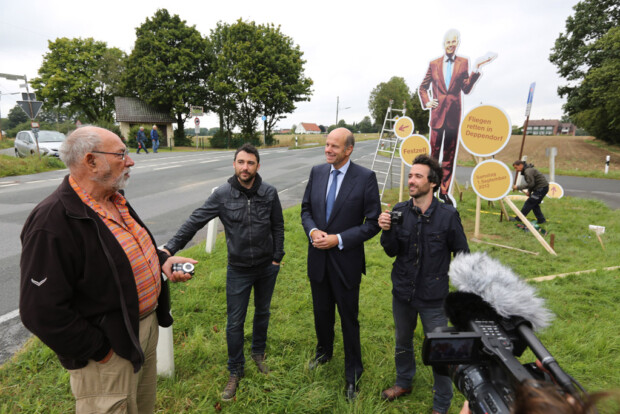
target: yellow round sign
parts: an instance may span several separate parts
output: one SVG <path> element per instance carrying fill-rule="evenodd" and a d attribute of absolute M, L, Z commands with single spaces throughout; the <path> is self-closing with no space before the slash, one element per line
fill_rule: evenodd
<path fill-rule="evenodd" d="M 414 124 L 412 119 L 408 117 L 404 116 L 398 119 L 394 125 L 394 132 L 397 137 L 403 139 L 409 137 L 413 134 L 414 130 Z"/>
<path fill-rule="evenodd" d="M 486 200 L 492 201 L 504 198 L 510 191 L 512 187 L 512 182 L 510 169 L 503 162 L 496 160 L 486 160 L 477 165 L 474 169 L 471 176 L 472 186 L 477 195 Z"/>
<path fill-rule="evenodd" d="M 547 197 L 552 198 L 556 198 L 558 199 L 563 197 L 564 193 L 564 191 L 560 184 L 553 182 L 549 182 L 549 190 L 547 194 Z"/>
<path fill-rule="evenodd" d="M 483 157 L 494 155 L 503 149 L 507 144 L 511 134 L 511 126 L 509 117 L 503 110 L 497 107 L 488 105 L 483 105 L 475 108 L 466 114 L 461 124 L 460 131 L 461 141 L 466 150 L 474 155 Z"/>
<path fill-rule="evenodd" d="M 430 154 L 430 145 L 428 140 L 424 136 L 420 135 L 413 135 L 403 140 L 400 146 L 400 156 L 403 162 L 407 165 L 411 167 L 413 161 L 418 155 L 425 154 Z"/>

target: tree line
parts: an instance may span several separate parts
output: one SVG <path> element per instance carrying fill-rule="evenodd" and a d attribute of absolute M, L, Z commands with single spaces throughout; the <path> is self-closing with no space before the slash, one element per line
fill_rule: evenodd
<path fill-rule="evenodd" d="M 59 116 L 77 117 L 92 124 L 113 123 L 114 96 L 136 97 L 159 110 L 169 113 L 176 119 L 175 142 L 180 146 L 187 142 L 184 125 L 190 114 L 190 105 L 202 106 L 206 112 L 216 113 L 219 118 L 219 131 L 214 138 L 227 142 L 233 138 L 233 130 L 238 127 L 247 142 L 259 140 L 259 130 L 266 129 L 268 140 L 277 121 L 295 110 L 297 102 L 310 100 L 313 81 L 305 75 L 303 53 L 293 40 L 272 24 L 260 24 L 238 20 L 232 24 L 220 22 L 208 35 L 204 35 L 177 15 L 172 15 L 165 9 L 159 9 L 153 17 L 147 18 L 136 30 L 136 41 L 130 54 L 91 38 L 60 38 L 48 42 L 49 51 L 45 55 L 37 77 L 32 80 L 32 85 L 47 111 Z M 257 120 L 264 115 L 266 123 L 259 128 Z"/>

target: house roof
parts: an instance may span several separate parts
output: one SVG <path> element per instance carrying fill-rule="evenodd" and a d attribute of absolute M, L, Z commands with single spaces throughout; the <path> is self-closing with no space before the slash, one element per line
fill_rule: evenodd
<path fill-rule="evenodd" d="M 312 131 L 321 132 L 320 128 L 314 123 L 304 123 L 302 122 L 301 124 L 306 131 Z"/>
<path fill-rule="evenodd" d="M 560 122 L 556 118 L 555 120 L 549 119 L 551 120 L 546 120 L 542 119 L 544 120 L 531 120 L 528 122 L 528 126 L 558 126 Z"/>
<path fill-rule="evenodd" d="M 168 113 L 164 111 L 161 111 L 145 103 L 137 98 L 129 97 L 115 97 L 116 122 L 144 123 L 175 123 L 177 120 Z"/>

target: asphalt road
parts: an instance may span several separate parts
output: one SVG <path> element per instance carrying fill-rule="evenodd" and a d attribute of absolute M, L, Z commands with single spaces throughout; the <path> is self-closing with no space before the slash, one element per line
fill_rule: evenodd
<path fill-rule="evenodd" d="M 232 163 L 233 151 L 171 153 L 163 149 L 157 154 L 131 154 L 135 162 L 126 191 L 127 198 L 154 235 L 159 246 L 167 241 L 195 208 L 201 205 L 215 187 L 223 183 L 233 172 Z M 0 282 L 4 288 L 0 290 L 0 364 L 14 353 L 29 335 L 19 321 L 18 312 L 20 243 L 19 236 L 23 224 L 31 210 L 57 187 L 68 171 L 63 170 L 26 176 L 0 178 L 0 276 Z M 284 209 L 300 203 L 311 166 L 324 162 L 323 147 L 291 151 L 287 149 L 273 149 L 261 150 L 261 164 L 260 173 L 263 179 L 277 188 Z M 580 197 L 601 199 L 614 209 L 620 208 L 620 180 L 612 180 L 557 176 L 556 181 L 562 185 L 566 195 Z M 370 167 L 376 147 L 376 141 L 357 142 L 352 158 L 361 165 Z M 457 180 L 463 184 L 470 180 L 472 169 L 459 167 L 456 173 Z M 206 228 L 196 234 L 192 244 L 205 239 Z"/>

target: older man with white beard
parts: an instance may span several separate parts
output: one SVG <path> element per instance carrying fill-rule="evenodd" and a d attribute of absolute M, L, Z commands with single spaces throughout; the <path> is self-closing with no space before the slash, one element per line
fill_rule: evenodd
<path fill-rule="evenodd" d="M 192 275 L 178 271 L 172 272 L 172 263 L 197 262 L 192 259 L 174 256 L 157 249 L 154 238 L 124 197 L 119 192 L 127 182 L 133 161 L 121 139 L 110 130 L 89 126 L 74 131 L 61 146 L 60 153 L 70 172 L 54 192 L 33 209 L 22 230 L 20 314 L 24 325 L 56 353 L 61 363 L 70 373 L 71 388 L 76 400 L 76 413 L 104 412 L 153 413 L 156 397 L 156 347 L 158 339 L 158 325 L 166 327 L 172 324 L 168 286 L 161 271 L 173 282 L 189 280 Z"/>

